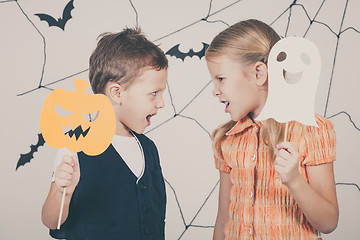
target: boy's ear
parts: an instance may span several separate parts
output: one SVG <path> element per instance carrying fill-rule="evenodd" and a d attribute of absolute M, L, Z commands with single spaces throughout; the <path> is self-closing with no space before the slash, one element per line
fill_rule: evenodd
<path fill-rule="evenodd" d="M 106 94 L 113 102 L 117 104 L 121 104 L 122 102 L 122 96 L 124 93 L 124 89 L 119 83 L 113 82 L 109 82 L 107 87 L 106 89 L 107 93 Z"/>
<path fill-rule="evenodd" d="M 265 82 L 266 83 L 268 76 L 268 72 L 267 65 L 265 63 L 258 61 L 260 62 L 256 62 L 255 67 L 255 74 L 256 84 L 260 87 L 264 86 Z"/>

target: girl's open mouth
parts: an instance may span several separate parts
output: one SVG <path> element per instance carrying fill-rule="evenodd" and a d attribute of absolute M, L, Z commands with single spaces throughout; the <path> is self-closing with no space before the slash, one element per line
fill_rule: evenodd
<path fill-rule="evenodd" d="M 224 103 L 225 105 L 225 112 L 228 113 L 229 113 L 229 108 L 230 102 L 228 101 L 223 101 L 220 103 Z"/>

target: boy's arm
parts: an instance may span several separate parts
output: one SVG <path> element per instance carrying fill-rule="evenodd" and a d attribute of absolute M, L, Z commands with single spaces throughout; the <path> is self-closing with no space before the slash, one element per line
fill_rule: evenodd
<path fill-rule="evenodd" d="M 80 171 L 78 161 L 76 156 L 72 157 L 65 155 L 62 159 L 61 164 L 56 168 L 55 175 L 55 181 L 51 183 L 49 193 L 46 199 L 42 209 L 42 223 L 50 229 L 54 229 L 57 227 L 61 204 L 63 192 L 66 186 L 66 192 L 62 215 L 61 224 L 65 221 L 68 215 L 69 207 L 71 198 L 74 191 L 79 181 L 80 177 Z"/>
<path fill-rule="evenodd" d="M 219 199 L 218 210 L 214 231 L 213 236 L 213 240 L 221 240 L 225 239 L 225 226 L 229 218 L 230 196 L 230 192 L 232 185 L 230 178 L 230 174 L 225 172 L 219 171 L 220 173 L 220 180 L 219 195 Z"/>
<path fill-rule="evenodd" d="M 55 182 L 52 182 L 50 188 L 49 193 L 46 199 L 42 209 L 42 221 L 44 225 L 50 229 L 56 229 L 58 222 L 62 197 L 62 193 L 58 190 L 55 184 Z M 65 221 L 68 215 L 68 211 L 70 202 L 72 195 L 73 194 L 66 194 L 64 204 L 62 217 L 61 224 Z"/>

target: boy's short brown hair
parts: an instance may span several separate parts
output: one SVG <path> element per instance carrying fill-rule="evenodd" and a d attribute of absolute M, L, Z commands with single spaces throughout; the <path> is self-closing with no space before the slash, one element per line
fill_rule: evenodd
<path fill-rule="evenodd" d="M 93 92 L 96 93 L 103 93 L 105 87 L 108 82 L 117 82 L 126 88 L 129 85 L 138 77 L 141 75 L 142 71 L 146 66 L 158 70 L 167 69 L 168 65 L 168 61 L 163 51 L 156 45 L 147 39 L 145 35 L 142 33 L 140 28 L 125 28 L 124 30 L 118 33 L 104 33 L 99 36 L 100 40 L 98 41 L 97 46 L 91 55 L 89 62 L 89 78 Z"/>

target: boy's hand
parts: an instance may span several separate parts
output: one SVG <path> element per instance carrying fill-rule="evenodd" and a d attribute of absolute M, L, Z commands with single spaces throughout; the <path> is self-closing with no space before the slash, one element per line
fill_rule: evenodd
<path fill-rule="evenodd" d="M 299 169 L 299 161 L 300 155 L 294 145 L 290 142 L 282 142 L 277 145 L 277 149 L 275 161 L 275 169 L 278 173 L 280 176 L 283 183 L 288 186 L 288 185 L 292 183 L 301 176 Z"/>
<path fill-rule="evenodd" d="M 67 188 L 66 191 L 66 195 L 71 194 L 72 194 L 76 187 L 79 181 L 80 177 L 80 170 L 77 156 L 76 154 L 71 157 L 68 155 L 64 155 L 64 156 L 60 165 L 56 168 L 55 173 L 55 184 L 58 190 L 62 193 L 63 193 L 65 187 Z"/>

